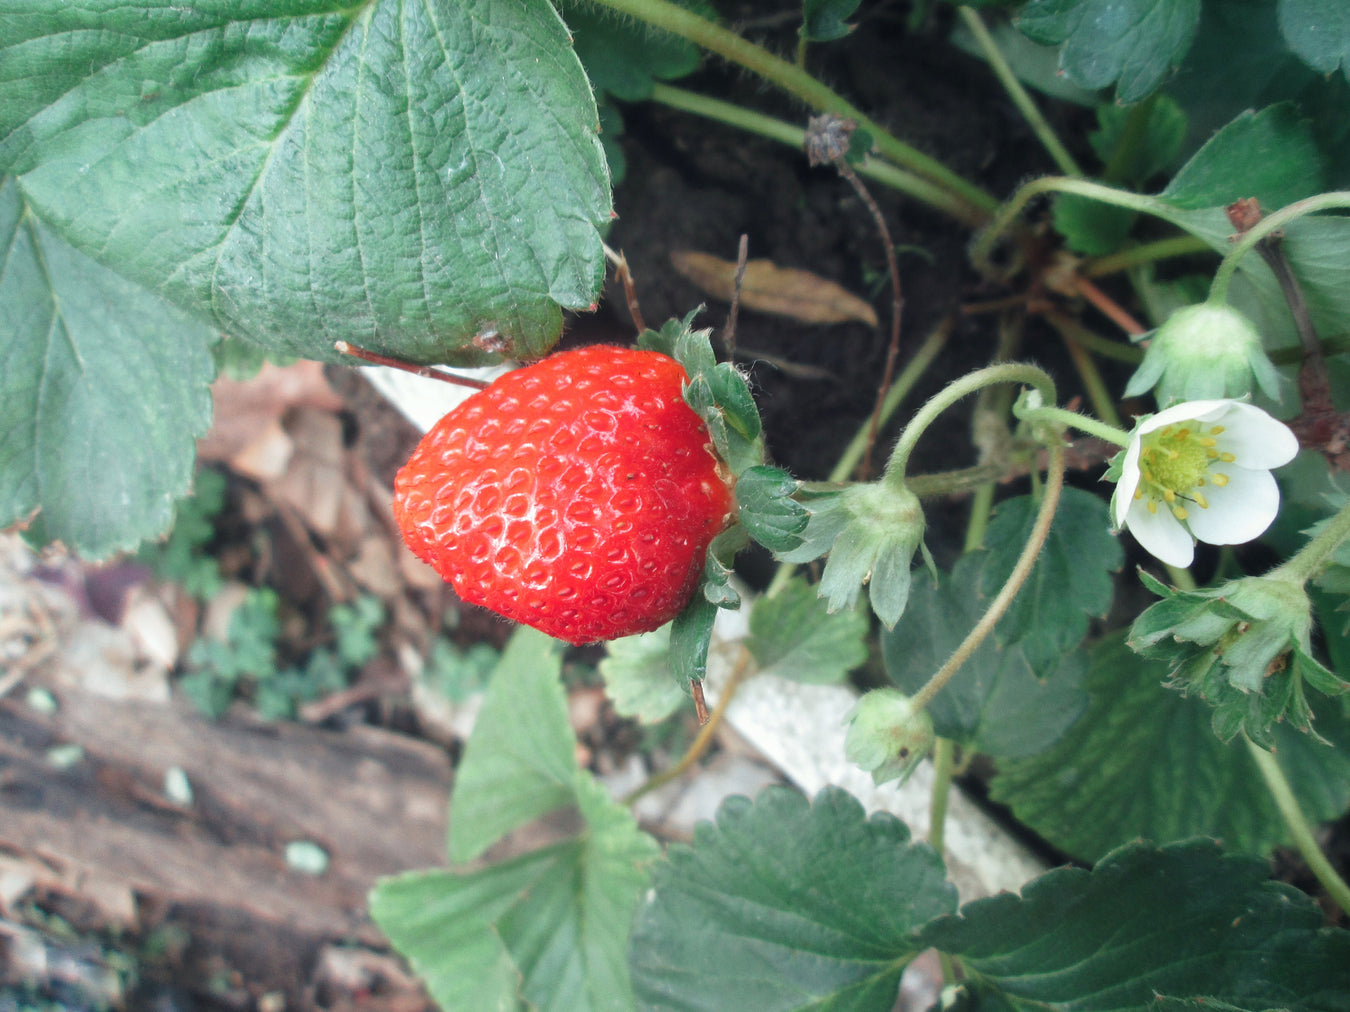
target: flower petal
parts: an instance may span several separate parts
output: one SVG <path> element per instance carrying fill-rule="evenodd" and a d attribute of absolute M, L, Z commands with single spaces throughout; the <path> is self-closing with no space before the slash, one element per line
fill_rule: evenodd
<path fill-rule="evenodd" d="M 1234 453 L 1240 466 L 1247 469 L 1268 469 L 1281 466 L 1289 462 L 1298 453 L 1298 441 L 1291 430 L 1259 408 L 1240 402 L 1231 402 L 1228 411 L 1216 421 L 1226 429 L 1219 438 L 1221 448 Z"/>
<path fill-rule="evenodd" d="M 1141 500 L 1129 511 L 1126 526 L 1143 548 L 1162 562 L 1180 568 L 1190 567 L 1194 556 L 1194 543 L 1190 532 L 1164 507 L 1160 507 L 1156 513 L 1151 513 Z"/>
<path fill-rule="evenodd" d="M 1128 447 L 1121 466 L 1121 473 L 1111 505 L 1112 519 L 1118 529 L 1126 526 L 1127 514 L 1133 502 L 1133 497 L 1141 479 L 1139 460 L 1141 453 L 1141 441 L 1134 438 Z"/>
<path fill-rule="evenodd" d="M 1226 413 L 1231 407 L 1240 403 L 1232 400 L 1217 399 L 1188 401 L 1175 405 L 1157 413 L 1138 425 L 1132 437 L 1137 438 L 1171 424 L 1189 421 L 1213 421 Z"/>
<path fill-rule="evenodd" d="M 1228 484 L 1221 487 L 1207 484 L 1203 489 L 1208 505 L 1207 509 L 1189 505 L 1187 523 L 1195 537 L 1209 544 L 1230 545 L 1245 543 L 1259 536 L 1270 526 L 1279 510 L 1279 489 L 1269 471 L 1232 467 L 1225 471 L 1229 478 Z"/>

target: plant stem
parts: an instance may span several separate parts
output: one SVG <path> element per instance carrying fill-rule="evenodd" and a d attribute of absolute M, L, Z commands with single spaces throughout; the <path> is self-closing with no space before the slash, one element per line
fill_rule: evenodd
<path fill-rule="evenodd" d="M 934 772 L 934 782 L 930 802 L 930 822 L 928 842 L 941 856 L 944 852 L 945 838 L 945 822 L 954 767 L 955 743 L 951 738 L 937 737 L 933 754 Z"/>
<path fill-rule="evenodd" d="M 792 124 L 724 101 L 656 82 L 650 99 L 672 108 L 702 116 L 784 144 L 801 151 L 805 137 L 805 130 Z M 988 220 L 988 214 L 973 208 L 969 203 L 929 180 L 884 161 L 869 156 L 857 166 L 858 173 L 947 214 L 966 225 L 976 227 Z"/>
<path fill-rule="evenodd" d="M 1080 179 L 1059 176 L 1035 179 L 1022 186 L 1007 203 L 1003 205 L 986 229 L 975 239 L 970 252 L 972 263 L 984 274 L 992 270 L 989 256 L 998 239 L 1011 227 L 1012 223 L 1031 200 L 1040 195 L 1054 192 L 1074 194 L 1138 212 L 1166 218 L 1173 210 L 1170 205 L 1157 198 Z"/>
<path fill-rule="evenodd" d="M 1095 412 L 1104 422 L 1118 429 L 1124 429 L 1113 399 L 1107 389 L 1095 362 L 1071 330 L 1059 326 L 1056 320 L 1061 314 L 1047 312 L 1046 317 L 1060 333 L 1082 381 Z"/>
<path fill-rule="evenodd" d="M 968 6 L 958 7 L 958 14 L 971 32 L 987 62 L 1006 92 L 1062 173 L 1081 178 L 1083 172 L 1056 134 L 1031 97 L 1016 76 L 977 12 Z"/>
<path fill-rule="evenodd" d="M 1275 755 L 1263 749 L 1244 736 L 1249 754 L 1259 770 L 1273 799 L 1277 806 L 1292 840 L 1308 867 L 1333 901 L 1350 917 L 1350 886 L 1340 876 L 1317 844 L 1311 828 Z"/>
<path fill-rule="evenodd" d="M 832 112 L 855 121 L 872 135 L 878 149 L 885 158 L 936 183 L 969 205 L 983 219 L 998 207 L 998 201 L 985 191 L 952 171 L 941 163 L 899 140 L 836 93 L 801 68 L 774 55 L 734 33 L 667 0 L 595 0 L 598 4 L 620 11 L 651 25 L 686 39 L 762 77 L 820 112 Z"/>
<path fill-rule="evenodd" d="M 702 724 L 690 747 L 675 765 L 653 776 L 622 799 L 621 803 L 630 807 L 643 796 L 683 776 L 698 762 L 706 751 L 730 704 L 740 684 L 750 672 L 752 658 L 748 650 L 742 646 L 734 666 L 721 690 L 720 696 L 706 723 Z"/>
<path fill-rule="evenodd" d="M 1143 351 L 1136 346 L 1104 337 L 1094 332 L 1069 315 L 1054 309 L 1044 310 L 1041 314 L 1065 338 L 1100 356 L 1135 365 L 1142 361 Z"/>
<path fill-rule="evenodd" d="M 1123 448 L 1129 446 L 1129 434 L 1122 429 L 1070 410 L 1053 406 L 1041 406 L 1024 411 L 1019 417 L 1030 423 L 1042 421 L 1054 422 L 1069 426 Z"/>
<path fill-rule="evenodd" d="M 1187 235 L 1181 235 L 1146 243 L 1088 261 L 1080 269 L 1080 274 L 1089 277 L 1099 277 L 1172 257 L 1212 252 L 1211 247 L 1198 237 Z"/>
<path fill-rule="evenodd" d="M 1030 536 L 1007 580 L 984 614 L 951 656 L 910 701 L 916 711 L 927 706 L 977 649 L 1003 615 L 1030 574 L 1050 529 L 1063 486 L 1064 474 L 1064 445 L 1059 439 L 1053 439 L 1048 446 L 1049 460 L 1044 491 Z"/>
<path fill-rule="evenodd" d="M 920 378 L 944 347 L 955 325 L 955 317 L 949 316 L 941 320 L 911 357 L 900 375 L 896 378 L 881 405 L 880 418 L 882 425 L 892 416 Z M 827 480 L 835 483 L 847 481 L 861 462 L 867 446 L 871 425 L 870 420 L 862 425 L 843 452 Z"/>
<path fill-rule="evenodd" d="M 1230 283 L 1242 258 L 1264 239 L 1294 220 L 1319 211 L 1340 208 L 1350 208 L 1350 191 L 1334 191 L 1316 195 L 1286 206 L 1264 218 L 1255 226 L 1247 230 L 1224 257 L 1216 271 L 1207 302 L 1213 304 L 1225 304 Z"/>
<path fill-rule="evenodd" d="M 1340 510 L 1323 529 L 1288 560 L 1270 572 L 1269 576 L 1297 581 L 1301 585 L 1321 571 L 1327 560 L 1350 535 L 1350 504 Z"/>
<path fill-rule="evenodd" d="M 1037 366 L 1019 363 L 1000 363 L 977 370 L 955 380 L 926 403 L 914 416 L 901 435 L 887 465 L 885 480 L 903 481 L 909 457 L 923 433 L 941 413 L 964 397 L 985 387 L 1000 383 L 1010 383 L 1031 385 L 1040 391 L 1046 402 L 1053 403 L 1056 396 L 1053 378 Z"/>

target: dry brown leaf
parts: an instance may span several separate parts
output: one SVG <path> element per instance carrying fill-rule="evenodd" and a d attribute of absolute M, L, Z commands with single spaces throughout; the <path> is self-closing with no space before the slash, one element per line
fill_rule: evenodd
<path fill-rule="evenodd" d="M 741 305 L 745 308 L 789 317 L 807 323 L 863 322 L 875 328 L 879 321 L 871 305 L 835 283 L 806 270 L 780 267 L 770 260 L 761 259 L 748 261 L 741 291 Z M 705 253 L 689 251 L 672 251 L 670 258 L 674 268 L 714 299 L 727 302 L 732 298 L 737 264 Z"/>
<path fill-rule="evenodd" d="M 322 364 L 314 361 L 302 361 L 283 368 L 267 362 L 255 377 L 246 381 L 236 381 L 222 376 L 212 385 L 214 410 L 213 427 L 197 446 L 203 460 L 230 462 L 254 443 L 275 434 L 283 416 L 292 406 L 305 406 L 327 411 L 339 411 L 345 403 L 328 385 L 324 377 Z"/>

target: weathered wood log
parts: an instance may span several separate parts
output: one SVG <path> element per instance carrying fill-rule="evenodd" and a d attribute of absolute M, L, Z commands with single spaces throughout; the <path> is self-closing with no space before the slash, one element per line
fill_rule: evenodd
<path fill-rule="evenodd" d="M 379 945 L 380 936 L 365 914 L 366 895 L 378 876 L 443 863 L 451 764 L 442 749 L 367 726 L 332 732 L 296 724 L 262 723 L 241 713 L 213 723 L 181 706 L 110 700 L 63 688 L 54 714 L 42 714 L 14 699 L 0 699 L 0 849 L 38 868 L 37 889 L 105 895 L 124 885 L 141 911 L 179 910 L 215 939 L 228 960 L 231 949 L 243 955 L 263 942 L 292 948 L 277 971 L 294 974 L 327 942 L 340 940 Z M 330 859 L 318 875 L 288 865 L 287 846 L 301 841 L 319 845 Z M 189 803 L 174 802 L 164 792 L 166 772 L 175 767 L 185 773 L 193 795 Z M 83 754 L 68 767 L 52 763 L 52 748 L 77 744 Z"/>

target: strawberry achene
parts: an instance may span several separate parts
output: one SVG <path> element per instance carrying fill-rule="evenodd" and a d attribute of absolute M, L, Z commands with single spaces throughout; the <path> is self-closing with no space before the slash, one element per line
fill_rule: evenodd
<path fill-rule="evenodd" d="M 733 511 L 730 478 L 713 449 L 705 424 L 683 399 L 684 367 L 664 354 L 608 346 L 593 346 L 558 354 L 505 375 L 449 412 L 429 431 L 395 479 L 394 513 L 408 546 L 453 585 L 460 597 L 576 645 L 653 630 L 678 615 L 696 589 L 710 542 L 727 524 Z"/>

